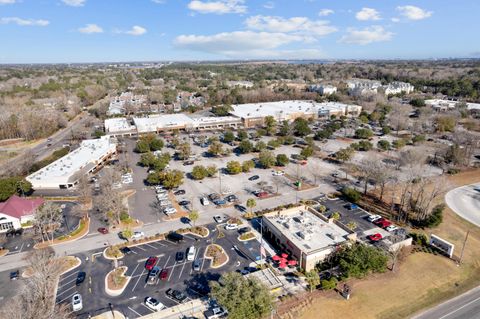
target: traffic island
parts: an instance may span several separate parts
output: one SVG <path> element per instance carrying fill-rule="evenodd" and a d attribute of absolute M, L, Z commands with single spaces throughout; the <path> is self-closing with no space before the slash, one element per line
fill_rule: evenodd
<path fill-rule="evenodd" d="M 189 228 L 185 228 L 177 230 L 176 232 L 180 234 L 189 234 L 203 238 L 207 238 L 208 237 L 210 232 L 209 232 L 208 228 L 207 228 L 203 226 L 196 226 Z"/>
<path fill-rule="evenodd" d="M 256 239 L 256 238 L 255 234 L 251 231 L 245 233 L 240 235 L 238 238 L 239 241 L 243 242 Z"/>
<path fill-rule="evenodd" d="M 207 248 L 204 256 L 206 259 L 210 259 L 210 267 L 215 269 L 223 266 L 228 263 L 229 259 L 229 258 L 222 246 L 215 244 L 210 244 Z"/>
<path fill-rule="evenodd" d="M 87 235 L 89 231 L 90 219 L 89 217 L 80 219 L 79 223 L 75 230 L 70 233 L 66 235 L 61 236 L 52 240 L 42 242 L 34 245 L 34 249 L 42 249 L 47 247 L 65 243 L 74 241 L 82 238 Z"/>
<path fill-rule="evenodd" d="M 113 297 L 121 295 L 124 291 L 128 284 L 131 278 L 130 276 L 124 276 L 128 268 L 129 267 L 123 266 L 115 269 L 109 272 L 105 278 L 105 291 L 108 295 Z"/>

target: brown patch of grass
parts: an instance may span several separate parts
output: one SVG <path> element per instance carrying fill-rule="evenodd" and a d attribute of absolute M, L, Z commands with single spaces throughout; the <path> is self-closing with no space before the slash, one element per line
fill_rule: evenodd
<path fill-rule="evenodd" d="M 212 267 L 218 267 L 222 265 L 228 260 L 228 256 L 224 250 L 221 246 L 214 244 L 212 244 L 207 247 L 205 254 L 205 257 L 210 258 L 212 261 Z"/>
<path fill-rule="evenodd" d="M 125 271 L 126 273 L 127 268 L 125 267 L 119 267 L 110 272 L 107 276 L 107 285 L 108 289 L 115 290 L 117 290 L 122 289 L 127 282 L 127 277 L 124 276 Z"/>
<path fill-rule="evenodd" d="M 250 231 L 251 232 L 247 232 L 239 236 L 239 240 L 246 241 L 251 240 L 256 238 L 254 233 Z"/>

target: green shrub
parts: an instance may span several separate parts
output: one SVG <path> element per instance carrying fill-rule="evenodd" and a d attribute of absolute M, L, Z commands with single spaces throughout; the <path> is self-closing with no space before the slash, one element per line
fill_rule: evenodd
<path fill-rule="evenodd" d="M 335 289 L 336 287 L 338 282 L 337 278 L 333 277 L 332 278 L 323 280 L 320 281 L 321 288 L 324 290 L 328 290 Z"/>

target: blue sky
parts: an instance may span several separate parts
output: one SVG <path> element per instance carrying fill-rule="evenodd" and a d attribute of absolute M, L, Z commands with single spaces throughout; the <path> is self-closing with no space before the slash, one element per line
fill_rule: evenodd
<path fill-rule="evenodd" d="M 378 58 L 382 59 L 409 58 L 480 57 L 480 18 L 480 0 L 431 0 L 413 1 L 401 0 L 166 0 L 0 0 L 0 63 L 106 62 L 115 61 L 262 59 L 349 59 Z"/>

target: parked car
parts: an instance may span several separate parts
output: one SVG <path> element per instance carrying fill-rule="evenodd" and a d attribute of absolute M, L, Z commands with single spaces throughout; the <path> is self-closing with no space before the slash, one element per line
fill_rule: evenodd
<path fill-rule="evenodd" d="M 86 277 L 86 273 L 82 271 L 80 271 L 77 275 L 76 282 L 76 286 L 82 285 L 80 284 L 83 283 Z"/>
<path fill-rule="evenodd" d="M 237 231 L 241 234 L 247 233 L 247 232 L 251 231 L 250 227 L 243 227 L 241 228 Z"/>
<path fill-rule="evenodd" d="M 131 238 L 134 239 L 139 239 L 145 236 L 143 232 L 139 231 L 135 231 L 132 236 Z"/>
<path fill-rule="evenodd" d="M 149 271 L 153 269 L 155 266 L 159 258 L 152 256 L 148 258 L 145 264 L 145 269 L 149 270 Z"/>
<path fill-rule="evenodd" d="M 280 171 L 274 171 L 273 174 L 275 176 L 281 176 L 285 175 L 285 172 L 283 171 L 278 170 Z"/>
<path fill-rule="evenodd" d="M 100 227 L 99 229 L 98 227 L 98 232 L 102 234 L 107 234 L 109 233 L 108 229 L 104 227 Z"/>
<path fill-rule="evenodd" d="M 201 200 L 200 199 L 202 205 L 205 206 L 209 205 L 209 202 L 207 198 L 206 197 L 202 197 Z"/>
<path fill-rule="evenodd" d="M 187 250 L 187 261 L 193 261 L 195 257 L 196 251 L 195 247 L 194 246 L 190 246 Z"/>
<path fill-rule="evenodd" d="M 238 224 L 226 224 L 225 226 L 225 230 L 234 230 L 238 229 Z"/>
<path fill-rule="evenodd" d="M 178 243 L 184 241 L 184 236 L 178 233 L 174 232 L 170 232 L 167 236 L 167 239 L 173 242 Z"/>
<path fill-rule="evenodd" d="M 17 271 L 10 272 L 10 280 L 17 280 L 19 277 L 19 270 L 15 270 Z"/>
<path fill-rule="evenodd" d="M 212 193 L 208 195 L 208 198 L 212 201 L 220 199 L 220 195 L 215 193 Z"/>
<path fill-rule="evenodd" d="M 177 212 L 178 211 L 174 208 L 172 207 L 168 207 L 166 208 L 165 208 L 163 212 L 166 214 L 173 214 Z"/>
<path fill-rule="evenodd" d="M 187 296 L 183 293 L 180 291 L 169 288 L 166 292 L 165 292 L 167 296 L 175 301 L 182 303 L 187 299 Z"/>
<path fill-rule="evenodd" d="M 367 218 L 368 221 L 373 222 L 374 222 L 379 219 L 382 218 L 380 215 L 369 215 Z"/>
<path fill-rule="evenodd" d="M 133 251 L 128 247 L 123 247 L 119 250 L 125 255 L 127 255 L 131 253 Z"/>
<path fill-rule="evenodd" d="M 358 205 L 351 203 L 349 204 L 347 204 L 346 207 L 349 211 L 350 210 L 358 209 Z"/>
<path fill-rule="evenodd" d="M 183 256 L 185 255 L 183 251 L 179 251 L 181 252 L 177 252 L 176 255 L 175 260 L 178 262 L 183 262 L 185 257 Z"/>
<path fill-rule="evenodd" d="M 373 223 L 379 227 L 384 228 L 385 228 L 393 224 L 388 220 L 383 218 L 381 218 L 377 220 Z"/>
<path fill-rule="evenodd" d="M 184 190 L 179 190 L 175 192 L 174 195 L 178 195 L 176 196 L 181 195 L 185 195 L 186 193 L 186 191 Z"/>
<path fill-rule="evenodd" d="M 82 296 L 79 294 L 77 293 L 72 296 L 72 310 L 75 312 L 82 310 L 83 308 Z"/>
<path fill-rule="evenodd" d="M 262 191 L 260 192 L 259 192 L 255 195 L 259 198 L 267 198 L 269 196 L 268 192 Z"/>
<path fill-rule="evenodd" d="M 254 181 L 259 179 L 260 177 L 258 175 L 254 175 L 249 178 L 247 179 L 250 181 Z"/>
<path fill-rule="evenodd" d="M 214 307 L 204 312 L 204 315 L 206 319 L 213 319 L 226 318 L 228 315 L 228 311 L 225 309 L 221 307 L 217 306 L 218 307 Z"/>
<path fill-rule="evenodd" d="M 180 206 L 186 206 L 190 205 L 190 201 L 186 200 L 183 200 L 178 203 Z"/>
<path fill-rule="evenodd" d="M 390 232 L 394 231 L 398 229 L 398 227 L 394 225 L 389 225 L 391 226 L 387 226 L 385 229 Z"/>
<path fill-rule="evenodd" d="M 171 206 L 169 205 L 171 204 L 169 200 L 161 200 L 159 203 L 159 205 L 163 207 L 167 206 Z"/>
<path fill-rule="evenodd" d="M 236 209 L 243 213 L 247 211 L 247 208 L 245 206 L 239 205 L 238 204 L 234 206 L 235 208 Z"/>
<path fill-rule="evenodd" d="M 199 259 L 195 259 L 192 265 L 194 271 L 200 271 L 201 265 L 201 263 Z"/>
<path fill-rule="evenodd" d="M 183 164 L 184 166 L 193 165 L 194 163 L 194 161 L 185 161 Z"/>
<path fill-rule="evenodd" d="M 160 272 L 160 276 L 159 276 L 162 281 L 164 281 L 168 279 L 168 269 L 164 269 Z"/>
<path fill-rule="evenodd" d="M 168 195 L 166 194 L 159 194 L 156 196 L 158 201 L 166 200 L 168 199 Z"/>
<path fill-rule="evenodd" d="M 238 200 L 237 196 L 235 195 L 230 195 L 226 197 L 225 200 L 229 202 L 234 202 Z"/>
<path fill-rule="evenodd" d="M 214 222 L 220 223 L 224 222 L 224 218 L 223 217 L 219 215 L 216 215 L 212 218 L 216 221 Z"/>
<path fill-rule="evenodd" d="M 227 188 L 224 188 L 221 192 L 222 195 L 227 195 L 232 194 L 232 193 L 231 189 Z"/>
<path fill-rule="evenodd" d="M 146 306 L 152 310 L 157 311 L 159 311 L 166 308 L 166 306 L 156 299 L 151 297 L 146 297 L 144 302 Z"/>
<path fill-rule="evenodd" d="M 147 281 L 146 281 L 148 285 L 153 285 L 157 283 L 160 272 L 160 268 L 156 266 L 154 266 L 150 271 L 147 278 Z"/>
<path fill-rule="evenodd" d="M 214 204 L 218 206 L 225 205 L 227 202 L 224 200 L 222 199 L 218 199 L 214 201 Z"/>
<path fill-rule="evenodd" d="M 384 237 L 379 233 L 377 233 L 367 236 L 368 239 L 372 241 L 376 241 L 375 242 L 380 240 Z"/>

